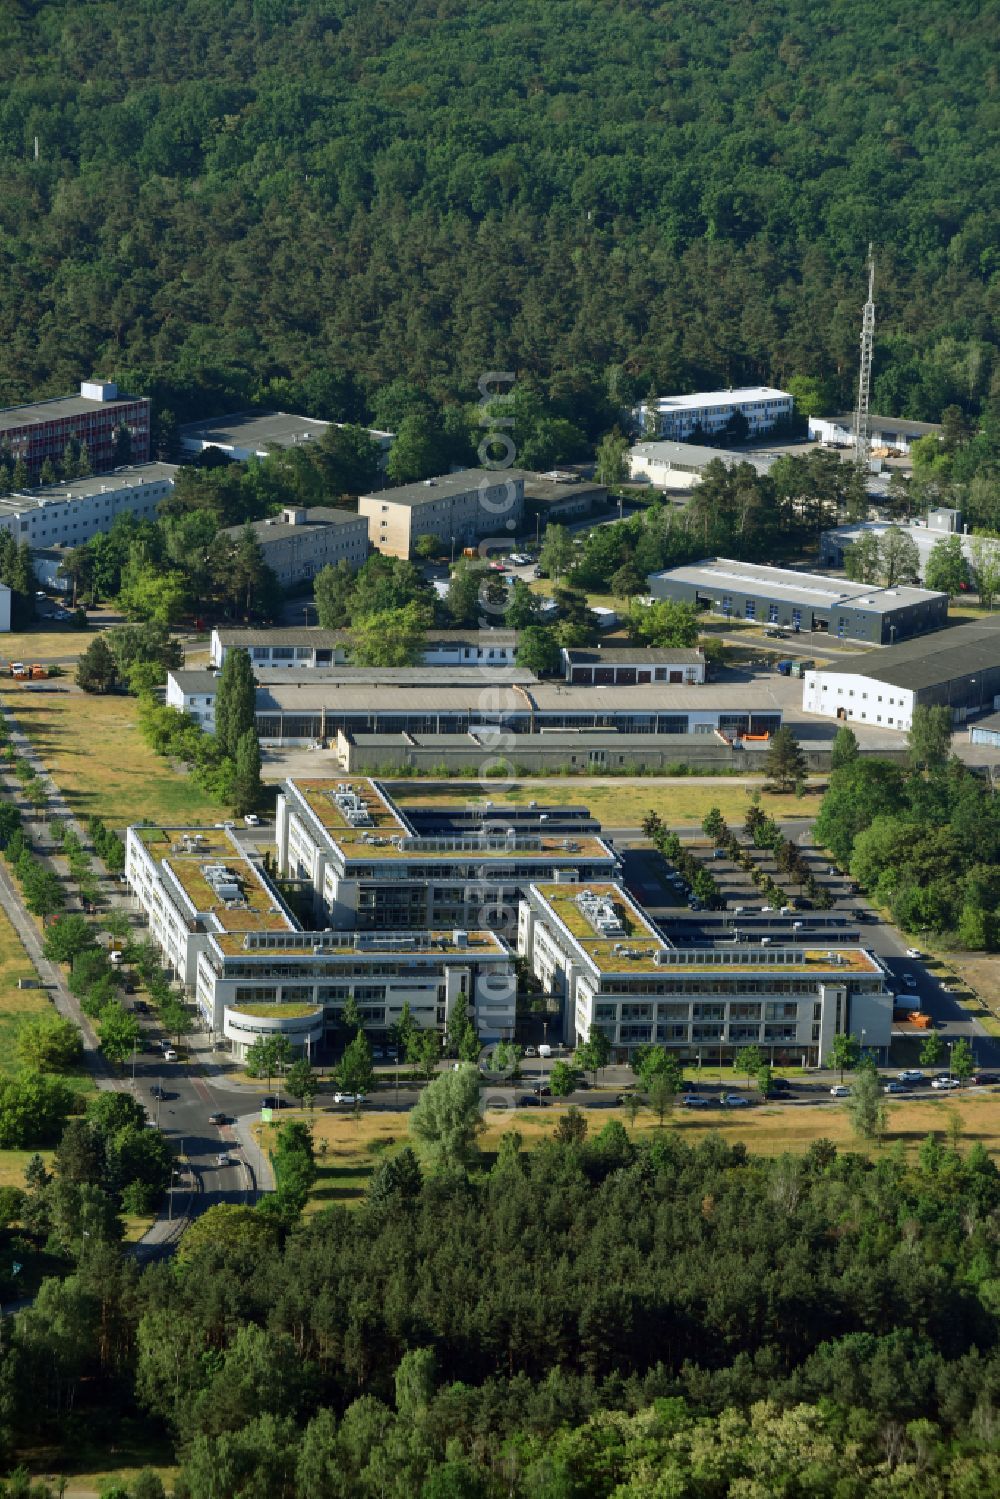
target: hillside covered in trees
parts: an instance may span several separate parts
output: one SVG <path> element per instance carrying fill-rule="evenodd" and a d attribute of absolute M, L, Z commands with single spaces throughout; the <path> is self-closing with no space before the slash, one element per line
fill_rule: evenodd
<path fill-rule="evenodd" d="M 65 391 L 94 369 L 153 394 L 177 420 L 256 399 L 339 419 L 368 417 L 372 392 L 403 374 L 441 400 L 470 400 L 484 370 L 509 368 L 537 380 L 545 396 L 592 435 L 609 427 L 623 400 L 661 390 L 770 380 L 795 385 L 812 408 L 850 401 L 868 239 L 877 242 L 879 327 L 873 403 L 877 410 L 933 420 L 953 401 L 974 414 L 991 393 L 997 347 L 995 4 L 890 0 L 875 9 L 859 0 L 738 0 L 723 5 L 645 0 L 372 0 L 135 0 L 130 4 L 16 0 L 0 9 L 0 402 Z"/>

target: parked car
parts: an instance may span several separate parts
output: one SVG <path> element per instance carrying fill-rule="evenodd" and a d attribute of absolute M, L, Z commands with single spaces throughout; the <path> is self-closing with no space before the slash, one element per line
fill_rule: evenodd
<path fill-rule="evenodd" d="M 711 1100 L 707 1097 L 695 1094 L 683 1095 L 682 1101 L 685 1107 L 696 1108 L 702 1108 L 711 1106 Z"/>
<path fill-rule="evenodd" d="M 230 1121 L 228 1116 L 222 1112 L 213 1112 L 209 1117 L 209 1123 L 211 1126 L 220 1127 L 227 1125 Z"/>
<path fill-rule="evenodd" d="M 917 985 L 917 978 L 912 974 L 907 973 L 903 975 L 903 982 L 906 987 L 910 989 L 916 989 Z"/>
<path fill-rule="evenodd" d="M 785 1078 L 778 1076 L 774 1076 L 771 1081 L 771 1090 L 776 1093 L 786 1093 L 791 1091 L 791 1086 Z"/>
<path fill-rule="evenodd" d="M 924 956 L 920 950 L 913 948 L 906 948 L 906 956 L 911 959 L 919 959 Z"/>
<path fill-rule="evenodd" d="M 334 1096 L 334 1103 L 340 1105 L 358 1105 L 363 1104 L 366 1100 L 366 1096 L 362 1093 L 337 1092 Z"/>
<path fill-rule="evenodd" d="M 527 1045 L 524 1050 L 524 1058 L 537 1058 L 538 1054 L 537 1048 L 532 1045 Z"/>
<path fill-rule="evenodd" d="M 958 1079 L 945 1076 L 932 1079 L 931 1084 L 932 1088 L 939 1091 L 951 1091 L 957 1089 L 961 1086 Z"/>
<path fill-rule="evenodd" d="M 272 1095 L 265 1095 L 261 1101 L 261 1107 L 265 1109 L 279 1109 L 283 1106 L 280 1097 Z"/>
<path fill-rule="evenodd" d="M 518 1097 L 517 1102 L 517 1107 L 543 1107 L 547 1106 L 547 1100 L 532 1094 L 525 1094 Z"/>
<path fill-rule="evenodd" d="M 163 1052 L 163 1057 L 166 1062 L 176 1062 L 178 1059 L 178 1053 L 174 1048 L 167 1046 Z"/>
<path fill-rule="evenodd" d="M 722 1095 L 721 1102 L 724 1106 L 741 1108 L 751 1106 L 751 1101 L 746 1095 L 737 1093 L 730 1093 Z"/>
<path fill-rule="evenodd" d="M 918 1069 L 905 1069 L 899 1072 L 898 1077 L 901 1082 L 912 1084 L 918 1084 L 925 1081 L 924 1073 Z"/>
<path fill-rule="evenodd" d="M 893 1079 L 884 1084 L 882 1091 L 886 1094 L 905 1094 L 909 1092 L 907 1084 L 897 1079 Z"/>
<path fill-rule="evenodd" d="M 830 1087 L 830 1093 L 832 1097 L 840 1098 L 849 1097 L 851 1093 L 851 1089 L 849 1085 L 842 1084 L 838 1084 Z"/>
<path fill-rule="evenodd" d="M 165 1091 L 160 1084 L 155 1084 L 150 1088 L 151 1096 L 154 1100 L 163 1101 L 167 1096 Z"/>
<path fill-rule="evenodd" d="M 980 1086 L 986 1086 L 995 1084 L 1000 1080 L 1000 1076 L 993 1073 L 979 1072 L 974 1074 L 970 1080 L 974 1084 Z"/>
<path fill-rule="evenodd" d="M 262 823 L 260 818 L 257 814 L 249 813 L 244 815 L 244 824 L 248 827 L 258 827 Z"/>

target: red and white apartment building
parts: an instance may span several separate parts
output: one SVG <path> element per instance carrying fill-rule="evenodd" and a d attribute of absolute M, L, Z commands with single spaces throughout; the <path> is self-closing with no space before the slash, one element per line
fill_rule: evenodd
<path fill-rule="evenodd" d="M 145 463 L 150 457 L 150 399 L 120 394 L 113 382 L 88 381 L 81 383 L 79 396 L 60 397 L 0 410 L 0 454 L 13 464 L 22 459 L 28 469 L 30 482 L 36 482 L 43 463 L 48 459 L 55 463 L 62 461 L 68 441 L 75 439 L 86 447 L 91 469 L 97 472 L 113 467 L 116 434 L 121 427 L 127 428 L 131 436 L 131 464 Z"/>

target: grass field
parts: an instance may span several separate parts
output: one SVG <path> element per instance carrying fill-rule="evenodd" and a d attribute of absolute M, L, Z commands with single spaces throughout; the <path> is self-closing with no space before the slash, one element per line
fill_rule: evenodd
<path fill-rule="evenodd" d="M 608 827 L 638 827 L 648 811 L 656 810 L 668 825 L 699 824 L 712 806 L 718 807 L 730 825 L 742 824 L 754 787 L 723 776 L 706 780 L 680 778 L 667 782 L 660 778 L 623 780 L 564 777 L 517 781 L 509 789 L 495 790 L 479 782 L 453 782 L 427 786 L 409 781 L 389 783 L 392 795 L 403 805 L 481 804 L 489 799 L 496 807 L 504 804 L 525 805 L 530 801 L 557 806 L 587 806 L 595 818 Z M 762 793 L 761 807 L 776 818 L 809 818 L 817 815 L 823 788 L 814 784 L 801 799 L 793 794 Z"/>
<path fill-rule="evenodd" d="M 731 1142 L 743 1141 L 751 1153 L 769 1156 L 804 1152 L 817 1138 L 829 1139 L 842 1149 L 872 1154 L 880 1147 L 862 1144 L 853 1134 L 846 1108 L 841 1106 L 764 1106 L 736 1114 L 718 1110 L 696 1114 L 678 1107 L 663 1128 L 675 1130 L 683 1140 L 693 1144 L 713 1133 Z M 310 1214 L 335 1205 L 351 1206 L 361 1199 L 379 1158 L 408 1142 L 407 1114 L 392 1112 L 343 1113 L 291 1114 L 287 1117 L 302 1117 L 312 1123 L 319 1173 L 306 1210 Z M 954 1119 L 961 1122 L 961 1138 L 966 1147 L 980 1140 L 994 1157 L 1000 1157 L 1000 1093 L 984 1091 L 938 1099 L 916 1099 L 888 1103 L 888 1128 L 882 1150 L 900 1141 L 907 1150 L 916 1150 L 930 1132 L 951 1135 Z M 479 1141 L 487 1166 L 504 1131 L 516 1128 L 526 1150 L 550 1137 L 563 1110 L 553 1107 L 542 1110 L 492 1110 L 485 1112 L 485 1128 Z M 584 1113 L 593 1136 L 611 1119 L 620 1120 L 635 1140 L 655 1138 L 661 1127 L 648 1109 L 639 1111 L 634 1129 L 623 1109 Z M 268 1149 L 275 1131 L 273 1126 L 257 1126 L 256 1132 L 264 1148 Z"/>
<path fill-rule="evenodd" d="M 97 631 L 79 631 L 68 628 L 57 629 L 39 627 L 35 629 L 4 634 L 0 655 L 4 663 L 19 660 L 26 663 L 75 660 L 87 648 Z M 73 666 L 67 668 L 67 674 L 72 672 Z"/>
<path fill-rule="evenodd" d="M 81 816 L 100 815 L 111 826 L 120 827 L 144 818 L 175 823 L 215 821 L 230 814 L 212 802 L 189 780 L 145 745 L 136 726 L 137 701 L 127 696 L 92 696 L 73 691 L 58 693 L 35 693 L 16 682 L 3 687 L 4 696 L 66 797 L 73 811 Z"/>

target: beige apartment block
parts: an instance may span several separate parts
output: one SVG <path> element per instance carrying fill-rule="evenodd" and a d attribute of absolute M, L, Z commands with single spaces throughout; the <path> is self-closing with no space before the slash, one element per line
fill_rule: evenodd
<path fill-rule="evenodd" d="M 386 555 L 409 559 L 418 536 L 432 534 L 455 555 L 484 538 L 495 537 L 506 543 L 513 540 L 521 523 L 524 500 L 524 476 L 494 470 L 472 469 L 360 496 L 358 513 L 368 519 L 370 545 Z"/>

